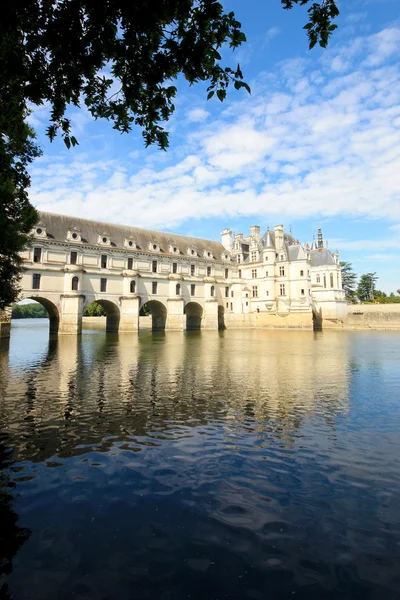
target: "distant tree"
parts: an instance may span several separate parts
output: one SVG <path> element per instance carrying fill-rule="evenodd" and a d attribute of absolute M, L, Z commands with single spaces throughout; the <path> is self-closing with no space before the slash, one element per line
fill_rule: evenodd
<path fill-rule="evenodd" d="M 342 287 L 345 292 L 346 299 L 350 302 L 354 302 L 355 298 L 356 287 L 356 283 L 357 275 L 354 273 L 351 262 L 340 262 L 342 277 Z"/>
<path fill-rule="evenodd" d="M 93 317 L 104 316 L 106 315 L 105 311 L 101 305 L 97 302 L 92 302 L 86 309 L 83 314 L 83 316 Z"/>
<path fill-rule="evenodd" d="M 358 284 L 357 291 L 357 295 L 360 300 L 365 301 L 374 301 L 375 284 L 378 279 L 375 273 L 369 273 L 361 275 L 360 280 Z"/>
<path fill-rule="evenodd" d="M 48 318 L 48 313 L 44 307 L 38 303 L 29 303 L 31 304 L 19 305 L 14 305 L 12 308 L 12 319 L 37 318 Z"/>
<path fill-rule="evenodd" d="M 140 308 L 139 315 L 140 316 L 149 316 L 151 313 L 150 309 L 149 309 L 147 304 L 145 304 Z"/>
<path fill-rule="evenodd" d="M 397 289 L 396 291 L 399 296 L 400 294 L 400 289 Z"/>

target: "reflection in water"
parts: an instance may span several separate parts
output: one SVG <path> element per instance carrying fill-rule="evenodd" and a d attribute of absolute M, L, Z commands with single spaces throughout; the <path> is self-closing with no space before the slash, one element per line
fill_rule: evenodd
<path fill-rule="evenodd" d="M 397 598 L 400 591 L 396 565 L 399 557 L 397 497 L 400 491 L 400 469 L 392 459 L 400 450 L 397 432 L 400 419 L 397 401 L 400 382 L 397 366 L 400 336 L 386 334 L 251 331 L 142 333 L 138 336 L 89 332 L 80 338 L 66 336 L 48 342 L 46 330 L 35 329 L 35 338 L 20 325 L 13 330 L 9 352 L 0 352 L 0 434 L 5 445 L 12 449 L 17 490 L 15 507 L 23 523 L 33 532 L 18 554 L 8 583 L 15 599 L 27 597 L 24 590 L 32 590 L 32 598 L 218 598 L 319 598 Z"/>
<path fill-rule="evenodd" d="M 11 599 L 7 583 L 5 581 L 5 576 L 10 574 L 12 569 L 12 559 L 17 553 L 19 549 L 29 537 L 30 533 L 28 529 L 20 527 L 18 523 L 18 516 L 13 508 L 13 499 L 11 493 L 13 486 L 11 477 L 4 474 L 4 469 L 10 469 L 12 461 L 8 457 L 3 444 L 0 443 L 0 598 L 3 600 Z"/>

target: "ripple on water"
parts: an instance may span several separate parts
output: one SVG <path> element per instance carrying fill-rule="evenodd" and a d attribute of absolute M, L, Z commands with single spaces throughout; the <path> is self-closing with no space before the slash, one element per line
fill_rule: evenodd
<path fill-rule="evenodd" d="M 11 340 L 10 352 L 0 352 L 0 479 L 11 495 L 12 503 L 0 501 L 10 525 L 8 547 L 14 549 L 14 570 L 6 578 L 14 599 L 37 598 L 81 599 L 182 598 L 302 598 L 307 599 L 400 598 L 400 534 L 398 504 L 400 489 L 399 440 L 400 410 L 400 375 L 397 365 L 400 337 L 389 333 L 365 334 L 249 331 L 203 332 L 199 335 L 183 334 L 108 337 L 100 332 L 48 343 L 46 330 L 17 328 Z"/>

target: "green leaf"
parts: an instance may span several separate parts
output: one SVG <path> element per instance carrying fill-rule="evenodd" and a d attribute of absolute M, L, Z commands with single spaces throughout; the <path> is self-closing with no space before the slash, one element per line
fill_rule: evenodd
<path fill-rule="evenodd" d="M 222 102 L 226 97 L 226 90 L 222 89 L 218 89 L 217 91 L 217 95 L 218 99 Z"/>
<path fill-rule="evenodd" d="M 215 92 L 214 91 L 210 91 L 207 96 L 207 100 L 210 100 L 213 96 Z"/>

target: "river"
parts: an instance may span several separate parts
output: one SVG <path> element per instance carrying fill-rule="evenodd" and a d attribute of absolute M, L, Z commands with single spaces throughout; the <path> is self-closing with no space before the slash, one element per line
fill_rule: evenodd
<path fill-rule="evenodd" d="M 400 332 L 313 332 L 241 330 L 113 335 L 94 330 L 49 341 L 47 320 L 21 320 L 13 322 L 11 341 L 0 350 L 0 583 L 5 598 L 20 600 L 126 600 L 319 599 L 400 599 Z"/>

